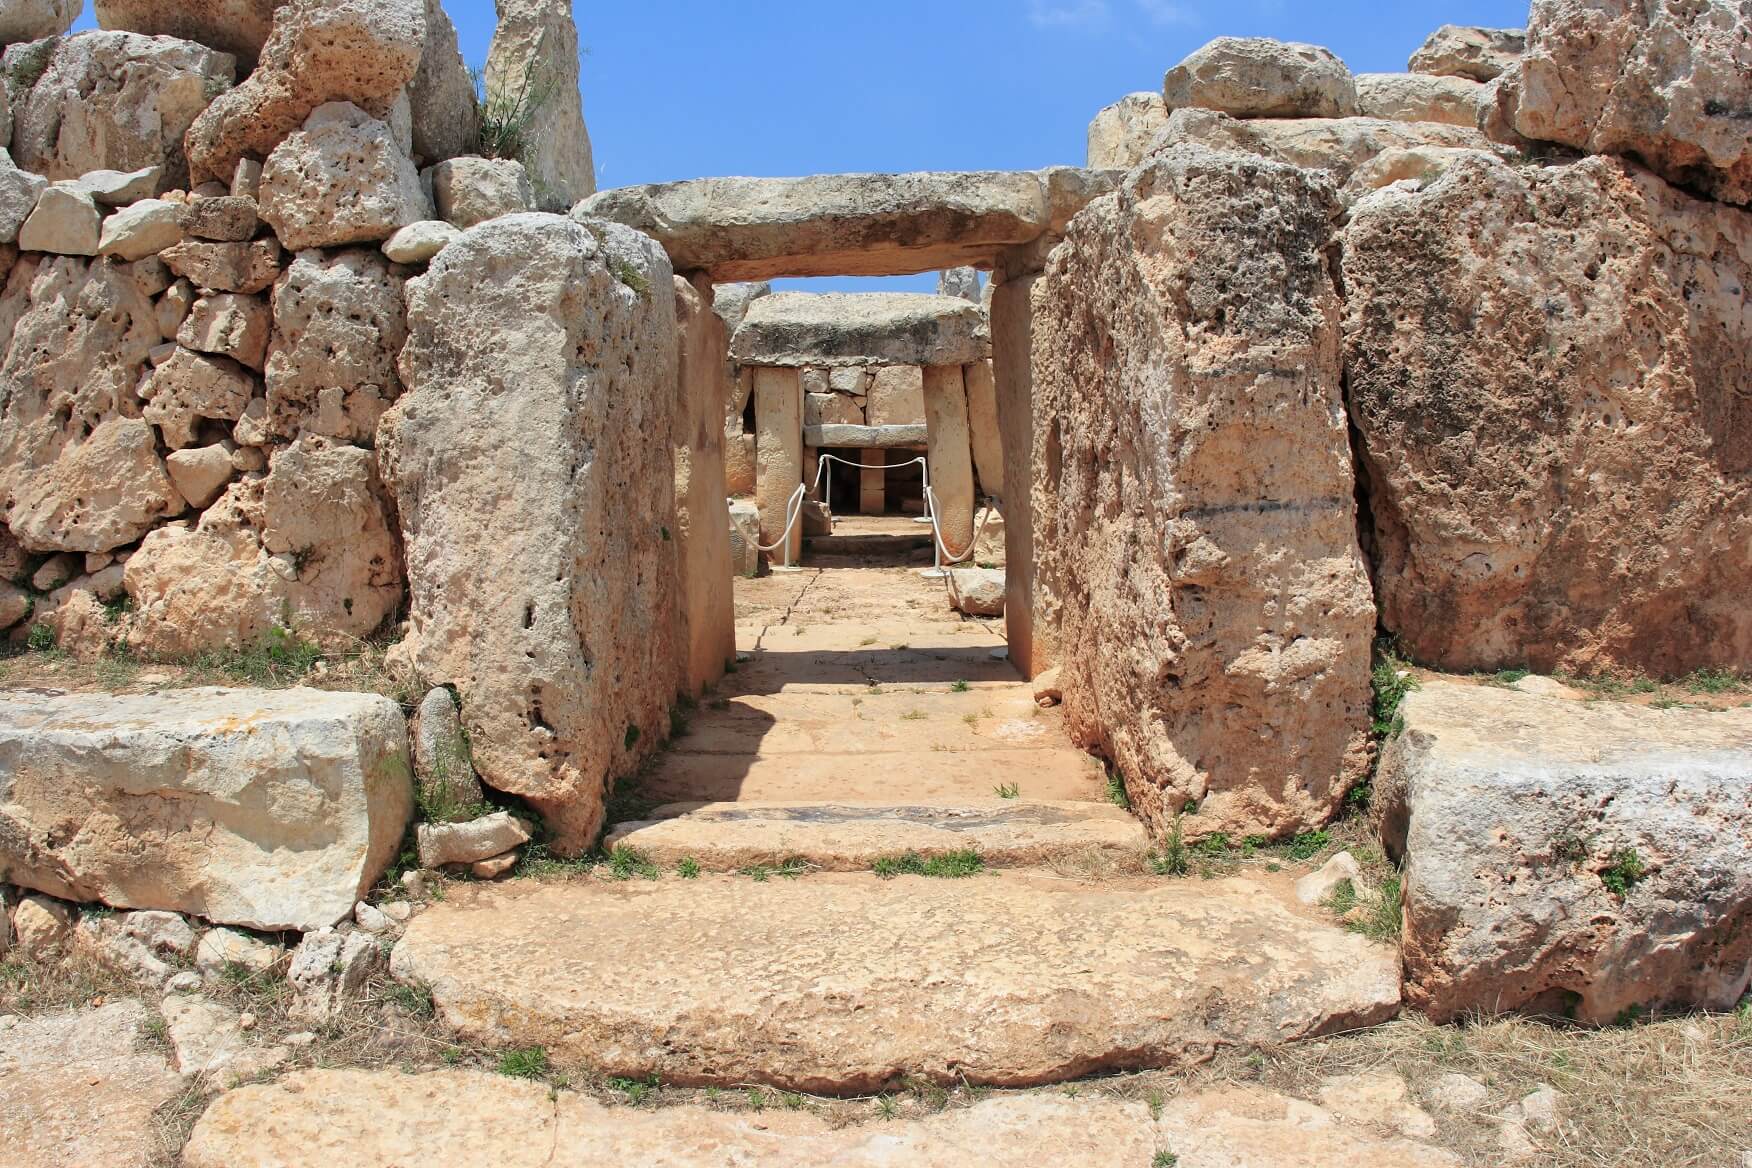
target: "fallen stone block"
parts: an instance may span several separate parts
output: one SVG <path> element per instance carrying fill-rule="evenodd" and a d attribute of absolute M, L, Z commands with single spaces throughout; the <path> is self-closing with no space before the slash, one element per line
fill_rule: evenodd
<path fill-rule="evenodd" d="M 393 859 L 413 804 L 404 723 L 396 704 L 380 696 L 299 690 L 281 691 L 199 689 L 130 696 L 12 691 L 0 705 L 0 878 L 67 899 L 166 909 L 263 930 L 312 929 L 341 920 Z M 82 825 L 69 835 L 58 826 L 71 821 Z"/>
<path fill-rule="evenodd" d="M 1587 702 L 1525 694 L 1497 687 L 1428 681 L 1401 704 L 1405 730 L 1386 747 L 1375 787 L 1386 845 L 1405 859 L 1403 944 L 1408 1000 L 1441 1022 L 1475 1011 L 1534 1010 L 1608 1024 L 1634 1009 L 1673 1005 L 1728 1009 L 1747 991 L 1752 969 L 1752 711 L 1658 710 L 1609 701 Z"/>
<path fill-rule="evenodd" d="M 949 571 L 948 589 L 951 606 L 968 615 L 993 617 L 1003 615 L 1005 604 L 1005 572 L 1001 570 L 976 568 L 954 568 Z"/>

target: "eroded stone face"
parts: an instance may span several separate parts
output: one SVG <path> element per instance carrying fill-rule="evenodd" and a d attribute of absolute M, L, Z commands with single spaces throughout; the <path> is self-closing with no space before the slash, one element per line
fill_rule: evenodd
<path fill-rule="evenodd" d="M 261 930 L 313 930 L 344 918 L 393 857 L 413 807 L 405 728 L 398 706 L 377 695 L 329 693 L 305 689 L 278 691 L 199 689 L 127 697 L 12 690 L 0 704 L 0 865 L 6 880 L 71 900 L 100 900 L 113 906 L 165 909 Z"/>
<path fill-rule="evenodd" d="M 1087 163 L 1089 167 L 1128 170 L 1145 157 L 1154 138 L 1165 126 L 1169 112 L 1160 92 L 1143 92 L 1130 95 L 1099 111 L 1088 130 Z"/>
<path fill-rule="evenodd" d="M 1409 999 L 1441 1022 L 1471 1012 L 1535 1008 L 1608 1024 L 1632 1008 L 1682 1004 L 1725 1010 L 1745 993 L 1752 970 L 1752 806 L 1746 776 L 1752 769 L 1752 711 L 1665 710 L 1526 694 L 1503 688 L 1431 681 L 1407 697 L 1401 708 L 1405 729 L 1384 752 L 1376 789 L 1392 851 L 1406 855 L 1404 949 Z"/>
<path fill-rule="evenodd" d="M 1204 108 L 1247 117 L 1347 117 L 1357 115 L 1356 93 L 1348 68 L 1326 48 L 1259 37 L 1218 37 L 1166 73 L 1163 94 L 1167 109 Z"/>
<path fill-rule="evenodd" d="M 1491 82 L 1519 60 L 1526 47 L 1526 34 L 1524 29 L 1500 29 L 1469 26 L 1444 25 L 1429 37 L 1409 61 L 1409 70 L 1414 73 L 1465 78 L 1479 82 Z"/>
<path fill-rule="evenodd" d="M 383 412 L 401 395 L 395 360 L 407 338 L 402 271 L 376 252 L 353 249 L 336 252 L 309 251 L 298 255 L 276 285 L 273 297 L 274 332 L 268 351 L 265 380 L 269 427 L 275 436 L 289 439 L 306 432 L 351 441 L 372 441 Z"/>
<path fill-rule="evenodd" d="M 318 107 L 301 130 L 288 136 L 266 160 L 261 184 L 260 215 L 273 228 L 282 246 L 294 250 L 387 240 L 403 226 L 432 218 L 432 209 L 413 164 L 398 145 L 389 125 L 344 102 Z"/>
<path fill-rule="evenodd" d="M 544 93 L 547 98 L 530 108 L 523 155 L 541 210 L 563 213 L 596 191 L 592 148 L 583 116 L 579 82 L 579 37 L 569 0 L 494 0 L 498 19 L 485 68 L 484 87 L 494 100 L 515 105 L 521 92 Z"/>
<path fill-rule="evenodd" d="M 1651 4 L 1638 0 L 1534 0 L 1529 22 L 1526 55 L 1521 59 L 1516 130 L 1529 138 L 1573 146 L 1591 152 L 1634 156 L 1671 182 L 1730 203 L 1752 204 L 1752 133 L 1748 133 L 1746 113 L 1752 109 L 1752 71 L 1747 64 L 1747 45 L 1752 39 L 1752 8 L 1735 0 Z"/>
<path fill-rule="evenodd" d="M 288 0 L 93 0 L 93 9 L 100 28 L 158 36 L 170 36 L 197 42 L 234 55 L 245 67 L 254 63 L 271 31 L 274 14 Z"/>
<path fill-rule="evenodd" d="M 1632 670 L 1670 676 L 1705 667 L 1739 668 L 1752 654 L 1752 404 L 1741 390 L 1752 378 L 1752 333 L 1742 293 L 1752 279 L 1752 239 L 1745 213 L 1685 196 L 1645 172 L 1603 157 L 1551 169 L 1520 170 L 1472 156 L 1454 161 L 1428 187 L 1385 189 L 1360 200 L 1342 237 L 1350 407 L 1361 439 L 1383 623 L 1417 660 L 1444 669 Z"/>
<path fill-rule="evenodd" d="M 629 772 L 664 733 L 679 674 L 676 622 L 674 517 L 673 420 L 677 378 L 674 303 L 668 260 L 651 240 L 613 225 L 522 213 L 474 227 L 437 256 L 427 274 L 408 284 L 409 336 L 399 367 L 408 392 L 384 418 L 377 440 L 402 519 L 411 592 L 409 658 L 426 682 L 456 686 L 477 769 L 486 783 L 529 799 L 567 852 L 589 847 L 601 826 L 604 779 Z"/>
<path fill-rule="evenodd" d="M 1067 724 L 1074 738 L 1113 760 L 1140 815 L 1159 834 L 1185 813 L 1185 832 L 1279 836 L 1325 823 L 1366 765 L 1369 648 L 1376 614 L 1355 531 L 1354 479 L 1340 393 L 1339 328 L 1342 309 L 1324 256 L 1336 199 L 1326 177 L 1250 157 L 1179 146 L 1157 156 L 1078 217 L 1032 292 L 1036 607 L 1056 627 Z"/>
<path fill-rule="evenodd" d="M 34 41 L 44 38 L 64 34 L 77 18 L 82 7 L 82 0 L 12 0 L 0 9 L 0 45 Z"/>

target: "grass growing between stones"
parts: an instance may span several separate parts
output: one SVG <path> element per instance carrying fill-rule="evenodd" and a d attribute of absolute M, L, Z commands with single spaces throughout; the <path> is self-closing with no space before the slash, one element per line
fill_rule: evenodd
<path fill-rule="evenodd" d="M 872 865 L 872 870 L 879 878 L 888 879 L 902 875 L 914 875 L 935 878 L 956 879 L 974 876 L 984 870 L 984 863 L 978 852 L 971 849 L 963 849 L 926 857 L 912 851 L 896 856 L 878 858 Z"/>
<path fill-rule="evenodd" d="M 76 951 L 65 958 L 37 961 L 14 949 L 0 964 L 0 1014 L 14 1014 L 26 1017 L 60 1010 L 94 1005 L 134 994 L 137 988 L 131 982 Z"/>

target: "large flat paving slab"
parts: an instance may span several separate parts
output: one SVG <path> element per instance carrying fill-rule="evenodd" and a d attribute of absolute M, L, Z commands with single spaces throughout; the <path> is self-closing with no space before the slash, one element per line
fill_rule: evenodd
<path fill-rule="evenodd" d="M 973 1106 L 914 1119 L 841 1126 L 808 1112 L 739 1113 L 693 1105 L 645 1109 L 607 1106 L 577 1093 L 479 1072 L 455 1070 L 412 1075 L 391 1071 L 316 1070 L 230 1092 L 213 1103 L 201 1118 L 183 1155 L 185 1168 L 399 1168 L 428 1163 L 524 1168 L 570 1165 L 637 1164 L 657 1168 L 796 1168 L 967 1168 L 971 1165 L 1044 1164 L 1059 1168 L 1143 1168 L 1168 1161 L 1180 1168 L 1234 1168 L 1238 1165 L 1307 1168 L 1368 1164 L 1371 1168 L 1453 1168 L 1459 1160 L 1425 1145 L 1349 1127 L 1322 1107 L 1250 1087 L 1209 1090 L 1171 1099 L 1153 1117 L 1149 1105 L 1100 1095 L 1020 1094 L 983 1100 Z"/>
<path fill-rule="evenodd" d="M 430 985 L 441 1018 L 470 1042 L 545 1047 L 554 1059 L 611 1074 L 695 1086 L 758 1083 L 822 1093 L 875 1091 L 908 1076 L 991 1085 L 1035 1085 L 1103 1071 L 1197 1063 L 1222 1044 L 1269 1045 L 1382 1021 L 1398 1010 L 1399 956 L 1295 907 L 1286 882 L 1124 879 L 1097 884 L 1006 871 L 959 880 L 827 874 L 760 882 L 741 877 L 511 884 L 459 890 L 415 919 L 390 958 L 397 977 Z"/>
<path fill-rule="evenodd" d="M 646 802 L 796 802 L 846 800 L 892 803 L 963 804 L 988 800 L 1000 783 L 1013 782 L 1032 799 L 1085 801 L 1101 798 L 1106 783 L 1099 763 L 1071 747 L 1053 749 L 1023 749 L 968 752 L 895 750 L 823 754 L 693 754 L 673 751 L 640 783 L 639 790 Z"/>

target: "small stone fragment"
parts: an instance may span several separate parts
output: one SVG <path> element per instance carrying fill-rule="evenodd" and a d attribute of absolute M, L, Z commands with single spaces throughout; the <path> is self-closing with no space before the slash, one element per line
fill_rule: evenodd
<path fill-rule="evenodd" d="M 26 958 L 39 961 L 50 959 L 63 952 L 71 937 L 75 919 L 71 907 L 64 902 L 37 895 L 26 895 L 13 911 L 13 930 L 17 948 Z"/>
<path fill-rule="evenodd" d="M 354 921 L 358 928 L 367 933 L 378 934 L 392 930 L 395 923 L 389 916 L 370 904 L 362 901 L 355 906 L 353 915 Z"/>
<path fill-rule="evenodd" d="M 271 331 L 271 315 L 268 302 L 261 297 L 230 293 L 218 293 L 198 299 L 177 333 L 178 343 L 191 350 L 230 357 L 259 372 L 263 369 Z"/>
<path fill-rule="evenodd" d="M 289 958 L 284 947 L 260 939 L 237 929 L 218 927 L 204 933 L 196 947 L 195 960 L 196 969 L 207 976 L 222 975 L 228 967 L 236 967 L 250 974 L 263 977 L 276 975 Z"/>
<path fill-rule="evenodd" d="M 202 289 L 252 294 L 263 291 L 273 284 L 280 272 L 281 248 L 277 240 L 271 237 L 245 243 L 192 240 L 186 239 L 161 253 L 161 257 L 177 275 L 186 277 Z"/>
<path fill-rule="evenodd" d="M 1366 887 L 1360 865 L 1349 851 L 1344 851 L 1335 855 L 1325 862 L 1320 869 L 1303 877 L 1296 882 L 1295 891 L 1298 899 L 1302 904 L 1317 905 L 1325 901 L 1339 885 L 1348 882 L 1360 894 Z"/>
<path fill-rule="evenodd" d="M 253 238 L 259 226 L 258 210 L 255 198 L 227 195 L 215 197 L 192 197 L 182 205 L 181 220 L 184 231 L 192 237 L 214 241 L 243 242 Z"/>
<path fill-rule="evenodd" d="M 469 156 L 441 162 L 431 169 L 433 196 L 439 218 L 462 230 L 500 216 L 535 209 L 535 193 L 523 165 L 512 158 L 494 160 Z"/>
<path fill-rule="evenodd" d="M 470 868 L 471 874 L 477 879 L 492 880 L 509 873 L 517 864 L 519 853 L 514 850 L 502 855 L 473 863 Z"/>
<path fill-rule="evenodd" d="M 204 447 L 174 451 L 165 458 L 166 468 L 172 483 L 193 508 L 204 509 L 222 494 L 234 473 L 231 450 L 225 444 L 214 444 Z"/>
<path fill-rule="evenodd" d="M 136 261 L 158 254 L 181 241 L 184 236 L 178 204 L 157 199 L 145 199 L 116 212 L 103 221 L 98 252 L 129 261 Z"/>
<path fill-rule="evenodd" d="M 952 607 L 968 615 L 983 616 L 1002 616 L 1005 608 L 1005 572 L 1001 570 L 978 568 L 952 568 L 949 573 L 949 595 Z"/>
<path fill-rule="evenodd" d="M 361 933 L 342 934 L 331 928 L 324 928 L 306 934 L 293 954 L 287 976 L 296 994 L 291 1011 L 294 1017 L 321 1022 L 330 1018 L 361 991 L 369 977 L 383 965 L 384 957 L 376 939 Z"/>
<path fill-rule="evenodd" d="M 498 812 L 466 823 L 448 824 L 420 824 L 416 830 L 421 867 L 435 869 L 451 864 L 468 864 L 499 856 L 529 841 L 532 837 L 527 824 L 505 812 Z"/>
<path fill-rule="evenodd" d="M 21 250 L 66 255 L 89 256 L 98 254 L 101 240 L 100 216 L 96 203 L 90 194 L 73 186 L 56 184 L 43 190 L 34 209 L 18 232 L 18 245 Z"/>

